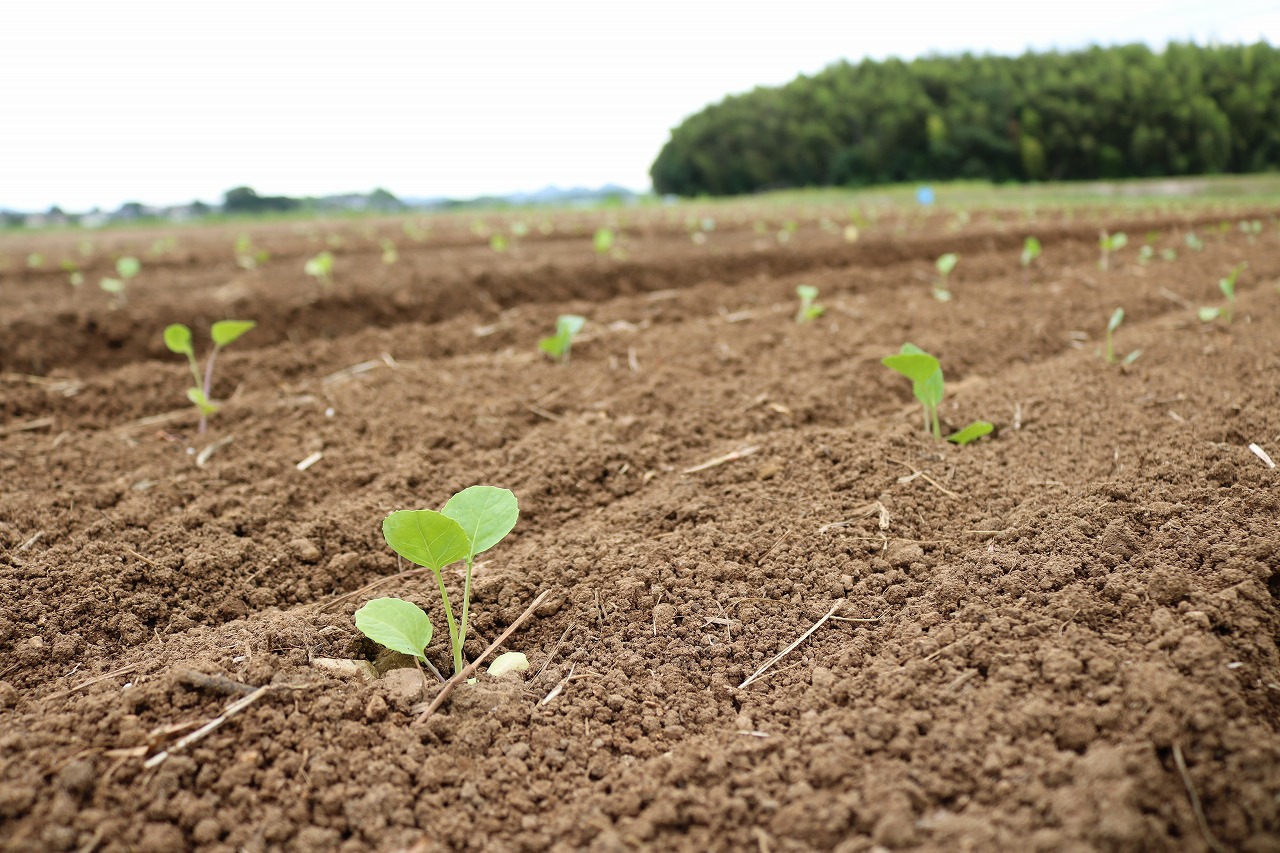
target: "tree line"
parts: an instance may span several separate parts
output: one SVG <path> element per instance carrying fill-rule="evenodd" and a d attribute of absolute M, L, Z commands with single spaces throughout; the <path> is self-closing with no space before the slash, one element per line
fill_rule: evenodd
<path fill-rule="evenodd" d="M 1137 45 L 1005 57 L 985 55 L 934 56 L 913 60 L 842 62 L 780 87 L 756 89 L 709 106 L 674 128 L 650 170 L 656 192 L 683 195 L 731 195 L 784 187 L 845 186 L 946 179 L 1059 180 L 1259 172 L 1280 166 L 1280 49 L 1262 44 L 1206 47 L 1176 43 L 1159 52 Z"/>

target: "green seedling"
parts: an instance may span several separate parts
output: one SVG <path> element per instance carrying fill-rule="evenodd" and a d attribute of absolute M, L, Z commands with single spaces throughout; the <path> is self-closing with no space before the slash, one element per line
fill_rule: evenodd
<path fill-rule="evenodd" d="M 415 242 L 422 242 L 429 236 L 428 231 L 423 229 L 418 223 L 412 220 L 407 220 L 402 224 L 402 229 L 406 235 Z"/>
<path fill-rule="evenodd" d="M 1167 262 L 1171 262 L 1176 260 L 1178 255 L 1176 249 L 1169 247 L 1161 250 L 1160 255 L 1161 259 Z"/>
<path fill-rule="evenodd" d="M 163 331 L 164 340 L 168 350 L 187 357 L 195 384 L 187 392 L 187 397 L 197 408 L 200 414 L 198 432 L 202 434 L 206 431 L 208 416 L 218 410 L 218 406 L 211 399 L 214 364 L 220 350 L 254 328 L 257 323 L 250 321 L 225 320 L 213 323 L 209 330 L 214 346 L 207 359 L 203 379 L 195 356 L 191 330 L 183 324 L 171 324 Z"/>
<path fill-rule="evenodd" d="M 557 318 L 555 334 L 541 339 L 538 344 L 539 349 L 564 365 L 569 362 L 572 343 L 574 337 L 583 327 L 586 321 L 584 317 L 577 315 L 561 315 Z"/>
<path fill-rule="evenodd" d="M 492 251 L 499 253 L 505 253 L 509 247 L 509 243 L 508 239 L 504 234 L 496 233 L 489 238 L 489 245 Z"/>
<path fill-rule="evenodd" d="M 958 255 L 954 253 L 946 253 L 938 258 L 935 263 L 939 276 L 934 280 L 932 294 L 935 299 L 942 302 L 950 301 L 952 297 L 948 287 L 949 276 L 957 264 L 959 259 Z"/>
<path fill-rule="evenodd" d="M 118 259 L 116 263 L 117 278 L 105 277 L 101 279 L 99 285 L 101 290 L 115 297 L 115 305 L 121 305 L 126 302 L 125 293 L 127 282 L 140 272 L 141 264 L 136 258 L 126 256 Z"/>
<path fill-rule="evenodd" d="M 937 411 L 944 395 L 944 379 L 940 365 L 936 358 L 910 343 L 904 343 L 899 353 L 885 357 L 881 362 L 887 367 L 911 380 L 913 384 L 913 393 L 924 409 L 924 429 L 936 438 L 941 438 L 941 430 Z"/>
<path fill-rule="evenodd" d="M 911 380 L 913 384 L 913 394 L 923 407 L 925 431 L 938 439 L 942 438 L 938 412 L 945 393 L 945 384 L 942 370 L 936 358 L 909 342 L 903 344 L 899 352 L 881 359 L 884 365 Z M 963 446 L 993 431 L 994 425 L 984 421 L 976 421 L 948 437 L 948 440 Z"/>
<path fill-rule="evenodd" d="M 1199 319 L 1203 322 L 1211 322 L 1221 317 L 1227 324 L 1231 324 L 1234 313 L 1235 291 L 1237 279 L 1242 270 L 1247 267 L 1247 263 L 1240 263 L 1233 268 L 1227 277 L 1219 279 L 1218 286 L 1227 301 L 1225 305 L 1220 307 L 1203 307 L 1198 310 Z"/>
<path fill-rule="evenodd" d="M 27 258 L 27 266 L 31 269 L 41 269 L 46 261 L 43 255 L 39 253 L 30 253 Z"/>
<path fill-rule="evenodd" d="M 1184 236 L 1184 242 L 1187 247 L 1193 251 L 1200 252 L 1204 250 L 1204 244 L 1202 239 L 1193 231 Z"/>
<path fill-rule="evenodd" d="M 333 287 L 332 273 L 334 258 L 330 251 L 322 251 L 305 262 L 304 272 L 314 278 L 327 290 Z"/>
<path fill-rule="evenodd" d="M 1113 364 L 1117 362 L 1113 344 L 1113 335 L 1123 321 L 1125 314 L 1123 308 L 1117 308 L 1111 316 L 1107 324 L 1104 341 L 1104 359 L 1106 363 Z M 1125 365 L 1132 364 L 1143 352 L 1139 349 L 1131 352 L 1122 359 L 1121 363 Z"/>
<path fill-rule="evenodd" d="M 1035 236 L 1029 236 L 1025 238 L 1024 245 L 1020 257 L 1020 261 L 1023 268 L 1030 268 L 1040 256 L 1042 249 L 1041 242 Z"/>
<path fill-rule="evenodd" d="M 946 437 L 947 441 L 964 446 L 992 433 L 995 428 L 991 422 L 980 420 L 972 423 L 966 427 Z"/>
<path fill-rule="evenodd" d="M 612 229 L 602 227 L 595 231 L 593 239 L 593 244 L 595 252 L 600 255 L 606 255 L 611 251 L 615 243 L 615 235 Z"/>
<path fill-rule="evenodd" d="M 379 245 L 382 251 L 382 262 L 387 265 L 394 265 L 398 260 L 398 250 L 394 242 L 389 238 L 383 238 L 379 241 Z"/>
<path fill-rule="evenodd" d="M 1262 228 L 1262 222 L 1259 220 L 1243 220 L 1238 223 L 1239 230 L 1247 236 L 1247 241 L 1252 245 L 1255 241 L 1257 236 L 1261 234 Z"/>
<path fill-rule="evenodd" d="M 1112 253 L 1125 247 L 1129 241 L 1126 233 L 1120 232 L 1110 234 L 1104 230 L 1101 234 L 1099 240 L 1100 254 L 1099 269 L 1105 271 L 1110 268 L 1110 258 Z"/>
<path fill-rule="evenodd" d="M 246 234 L 240 234 L 236 240 L 234 250 L 238 266 L 248 270 L 252 270 L 266 263 L 270 258 L 269 252 L 255 247 L 250 236 Z"/>
<path fill-rule="evenodd" d="M 825 312 L 825 307 L 816 302 L 819 293 L 818 288 L 810 285 L 800 285 L 795 289 L 800 301 L 800 306 L 795 319 L 797 323 L 803 323 L 821 317 Z"/>
<path fill-rule="evenodd" d="M 1155 258 L 1155 250 L 1150 244 L 1145 244 L 1139 248 L 1137 259 L 1140 265 L 1147 265 Z"/>
<path fill-rule="evenodd" d="M 511 491 L 491 486 L 472 486 L 452 496 L 439 512 L 428 510 L 397 511 L 386 517 L 382 526 L 384 539 L 397 554 L 415 564 L 430 569 L 436 578 L 448 627 L 455 675 L 465 669 L 463 651 L 468 625 L 472 575 L 475 557 L 498 543 L 514 528 L 519 516 L 518 501 Z M 425 661 L 425 649 L 432 635 L 430 619 L 417 606 L 399 599 L 377 599 L 364 605 L 356 615 L 356 624 L 360 631 L 377 642 Z M 443 578 L 444 567 L 465 560 L 463 595 L 460 618 L 456 618 Z"/>

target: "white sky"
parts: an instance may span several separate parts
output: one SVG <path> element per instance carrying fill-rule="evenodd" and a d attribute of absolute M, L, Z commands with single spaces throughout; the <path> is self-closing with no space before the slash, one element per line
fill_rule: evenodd
<path fill-rule="evenodd" d="M 263 194 L 314 195 L 385 187 L 402 196 L 461 196 L 613 182 L 646 190 L 649 167 L 674 125 L 711 102 L 758 85 L 777 85 L 840 60 L 969 51 L 1006 53 L 1136 41 L 1280 41 L 1280 3 L 1255 0 L 1077 0 L 1066 2 L 787 2 L 491 2 L 231 0 L 189 3 L 157 0 L 4 0 L 0 27 L 0 210 L 113 208 L 128 199 L 157 204 L 220 200 L 225 189 L 248 184 Z"/>

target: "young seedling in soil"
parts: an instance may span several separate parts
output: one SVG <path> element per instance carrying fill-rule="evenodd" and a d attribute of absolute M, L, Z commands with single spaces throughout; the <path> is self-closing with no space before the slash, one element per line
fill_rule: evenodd
<path fill-rule="evenodd" d="M 607 255 L 613 248 L 615 241 L 615 234 L 611 229 L 602 227 L 597 230 L 594 234 L 593 241 L 594 250 L 599 255 Z"/>
<path fill-rule="evenodd" d="M 1035 236 L 1028 236 L 1025 239 L 1020 258 L 1021 265 L 1024 269 L 1028 269 L 1039 259 L 1042 249 L 1041 242 Z"/>
<path fill-rule="evenodd" d="M 398 251 L 394 242 L 389 238 L 383 238 L 378 242 L 382 252 L 381 258 L 383 263 L 387 265 L 394 265 L 398 260 Z"/>
<path fill-rule="evenodd" d="M 1184 242 L 1187 247 L 1193 251 L 1198 252 L 1203 251 L 1204 245 L 1203 240 L 1194 232 L 1190 232 L 1184 237 Z"/>
<path fill-rule="evenodd" d="M 1123 321 L 1125 314 L 1123 308 L 1117 308 L 1111 316 L 1107 324 L 1104 341 L 1104 359 L 1106 363 L 1113 364 L 1117 362 L 1113 344 L 1113 335 Z M 1142 354 L 1140 349 L 1131 352 L 1123 358 L 1122 362 L 1125 366 L 1131 364 Z"/>
<path fill-rule="evenodd" d="M 489 243 L 491 250 L 497 253 L 505 253 L 509 247 L 509 242 L 506 236 L 501 234 L 494 234 L 489 238 Z"/>
<path fill-rule="evenodd" d="M 383 535 L 390 547 L 407 560 L 431 570 L 436 577 L 448 626 L 455 676 L 466 667 L 462 652 L 468 625 L 472 574 L 475 557 L 500 542 L 515 527 L 519 514 L 517 498 L 509 490 L 488 486 L 472 486 L 452 496 L 440 511 L 416 510 L 394 512 L 383 521 Z M 369 602 L 356 613 L 356 626 L 368 637 L 393 649 L 425 660 L 424 652 L 432 632 L 430 620 L 420 608 L 401 599 L 383 598 Z M 443 568 L 459 561 L 465 561 L 464 586 L 460 617 L 456 619 L 443 578 Z M 386 639 L 401 644 L 392 646 Z"/>
<path fill-rule="evenodd" d="M 1110 234 L 1104 230 L 1100 233 L 1099 244 L 1100 250 L 1099 269 L 1105 271 L 1109 270 L 1111 254 L 1125 247 L 1128 241 L 1127 234 L 1120 232 Z"/>
<path fill-rule="evenodd" d="M 825 312 L 825 307 L 816 302 L 819 293 L 818 288 L 810 285 L 800 285 L 795 289 L 800 301 L 800 306 L 795 319 L 797 323 L 804 323 L 822 316 Z"/>
<path fill-rule="evenodd" d="M 948 288 L 949 276 L 959 260 L 959 256 L 954 253 L 945 253 L 936 260 L 936 267 L 939 274 L 934 282 L 932 294 L 935 299 L 942 302 L 950 301 L 952 295 Z"/>
<path fill-rule="evenodd" d="M 238 266 L 246 270 L 252 270 L 265 263 L 270 258 L 267 251 L 255 248 L 249 234 L 240 234 L 236 240 L 234 250 Z"/>
<path fill-rule="evenodd" d="M 1246 235 L 1248 243 L 1252 244 L 1255 243 L 1257 235 L 1261 234 L 1262 228 L 1262 224 L 1260 220 L 1241 220 L 1238 225 L 1240 232 Z"/>
<path fill-rule="evenodd" d="M 103 278 L 100 282 L 100 288 L 115 297 L 116 301 L 121 304 L 125 302 L 125 290 L 128 281 L 135 277 L 140 272 L 141 264 L 136 258 L 127 256 L 118 259 L 116 263 L 117 278 Z"/>
<path fill-rule="evenodd" d="M 256 326 L 254 321 L 223 320 L 212 324 L 210 331 L 214 346 L 208 357 L 202 378 L 194 352 L 191 330 L 184 324 L 172 324 L 164 329 L 164 341 L 169 350 L 187 357 L 195 383 L 187 392 L 187 396 L 200 412 L 198 431 L 201 435 L 207 430 L 207 417 L 219 408 L 210 398 L 216 356 L 222 349 Z"/>
<path fill-rule="evenodd" d="M 586 321 L 584 317 L 577 315 L 561 315 L 557 318 L 555 334 L 541 339 L 538 344 L 539 349 L 554 359 L 565 365 L 569 362 L 572 342 L 573 338 L 583 327 Z"/>
<path fill-rule="evenodd" d="M 1203 307 L 1199 309 L 1199 317 L 1202 322 L 1211 322 L 1221 317 L 1228 325 L 1233 321 L 1236 282 L 1241 271 L 1247 266 L 1247 262 L 1236 265 L 1231 271 L 1227 277 L 1219 279 L 1218 286 L 1228 302 L 1222 307 Z"/>
<path fill-rule="evenodd" d="M 1155 256 L 1155 250 L 1150 244 L 1145 244 L 1139 248 L 1137 259 L 1140 264 L 1145 266 L 1151 262 Z"/>
<path fill-rule="evenodd" d="M 304 272 L 317 280 L 325 290 L 331 289 L 333 284 L 332 273 L 334 258 L 330 251 L 324 250 L 305 262 Z"/>
<path fill-rule="evenodd" d="M 945 387 L 942 369 L 936 358 L 909 342 L 904 344 L 898 353 L 881 359 L 883 364 L 912 381 L 914 397 L 923 405 L 925 430 L 938 439 L 942 438 L 938 409 L 944 397 Z M 993 431 L 994 426 L 988 422 L 977 421 L 946 438 L 963 446 Z"/>

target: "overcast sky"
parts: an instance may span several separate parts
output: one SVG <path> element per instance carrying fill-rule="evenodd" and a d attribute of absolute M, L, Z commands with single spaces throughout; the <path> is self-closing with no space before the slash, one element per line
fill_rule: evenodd
<path fill-rule="evenodd" d="M 248 184 L 263 194 L 309 195 L 385 187 L 400 195 L 465 197 L 561 185 L 649 187 L 648 168 L 674 125 L 712 101 L 761 85 L 779 84 L 837 61 L 968 51 L 1014 54 L 1027 50 L 1142 41 L 1160 48 L 1167 40 L 1279 41 L 1280 2 L 1098 0 L 1037 4 L 982 2 L 655 2 L 612 4 L 577 2 L 445 2 L 244 0 L 187 3 L 153 0 L 5 0 L 0 28 L 0 208 L 24 210 L 112 208 L 129 199 L 164 205 L 198 198 L 217 203 L 227 188 Z"/>

